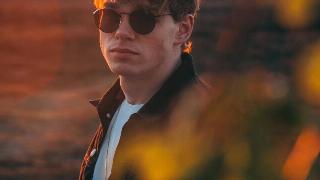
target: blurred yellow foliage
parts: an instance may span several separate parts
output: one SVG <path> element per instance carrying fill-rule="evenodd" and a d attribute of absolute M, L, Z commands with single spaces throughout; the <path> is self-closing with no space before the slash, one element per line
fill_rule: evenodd
<path fill-rule="evenodd" d="M 249 144 L 245 141 L 247 140 L 241 140 L 237 139 L 232 143 L 229 144 L 226 149 L 226 161 L 227 165 L 231 172 L 238 171 L 243 171 L 247 169 L 249 164 L 250 158 L 250 151 Z"/>
<path fill-rule="evenodd" d="M 312 103 L 315 104 L 320 104 L 320 42 L 319 42 L 313 46 L 305 51 L 305 52 L 302 56 L 300 63 L 297 67 L 297 73 L 299 85 L 299 88 L 302 95 L 307 101 Z"/>
<path fill-rule="evenodd" d="M 278 0 L 276 5 L 277 14 L 280 22 L 284 25 L 289 27 L 290 28 L 296 28 L 303 27 L 309 24 L 310 22 L 313 18 L 313 13 L 312 9 L 314 4 L 314 0 Z"/>
<path fill-rule="evenodd" d="M 243 172 L 245 172 L 249 166 L 250 159 L 251 155 L 249 144 L 245 141 L 247 140 L 241 140 L 237 139 L 233 141 L 235 142 L 229 144 L 226 149 L 226 165 L 228 169 L 228 173 L 226 175 L 225 180 L 244 180 L 245 178 Z"/>
<path fill-rule="evenodd" d="M 287 180 L 306 179 L 306 178 L 313 163 L 320 151 L 320 133 L 319 129 L 314 126 L 310 126 L 310 127 L 305 128 L 301 133 L 297 140 L 295 145 L 285 164 L 284 169 L 284 175 Z"/>
<path fill-rule="evenodd" d="M 127 144 L 127 148 L 124 148 L 124 152 L 122 157 L 120 157 L 122 162 L 129 162 L 133 164 L 137 168 L 139 176 L 143 179 L 153 180 L 158 179 L 180 179 L 187 171 L 201 162 L 198 155 L 201 154 L 201 149 L 196 144 L 201 142 L 194 139 L 196 138 L 189 137 L 187 142 L 181 142 L 179 143 L 173 140 L 174 138 L 165 134 L 159 133 L 160 134 L 155 133 L 153 134 L 148 134 L 148 136 L 142 135 L 137 136 L 130 141 L 130 144 Z M 119 168 L 120 171 L 124 171 L 126 164 L 122 164 L 125 166 Z"/>

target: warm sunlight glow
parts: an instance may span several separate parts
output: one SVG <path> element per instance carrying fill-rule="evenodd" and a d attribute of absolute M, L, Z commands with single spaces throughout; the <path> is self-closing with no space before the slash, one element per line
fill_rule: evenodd
<path fill-rule="evenodd" d="M 93 2 L 96 8 L 99 9 L 103 8 L 104 6 L 104 0 L 94 0 L 94 2 Z"/>
<path fill-rule="evenodd" d="M 184 51 L 186 53 L 190 54 L 192 51 L 192 43 L 193 42 L 189 41 L 185 44 L 183 52 Z"/>
<path fill-rule="evenodd" d="M 1 13 L 1 38 L 0 51 L 1 55 L 0 66 L 0 103 L 6 104 L 6 106 L 2 105 L 0 112 L 5 112 L 7 107 L 17 103 L 21 100 L 30 97 L 46 87 L 55 79 L 62 65 L 63 50 L 64 46 L 63 42 L 65 42 L 64 35 L 63 19 L 58 2 L 34 2 L 30 3 L 26 6 L 19 7 L 19 13 L 11 13 L 15 12 L 20 3 L 18 5 L 10 1 L 10 2 L 2 4 L 0 9 Z M 11 100 L 7 97 L 13 97 L 15 100 Z"/>

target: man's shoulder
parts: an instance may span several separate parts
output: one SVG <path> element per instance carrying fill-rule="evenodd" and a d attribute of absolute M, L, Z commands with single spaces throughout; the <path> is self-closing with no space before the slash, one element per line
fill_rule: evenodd
<path fill-rule="evenodd" d="M 197 76 L 195 79 L 194 83 L 193 83 L 186 89 L 182 92 L 177 101 L 175 109 L 187 113 L 191 113 L 195 112 L 203 107 L 210 98 L 210 96 L 213 91 L 213 86 L 205 80 L 206 79 L 201 77 L 203 76 Z M 190 110 L 192 111 L 188 111 L 188 109 Z M 185 111 L 187 110 L 188 112 Z"/>
<path fill-rule="evenodd" d="M 209 95 L 212 90 L 213 90 L 213 86 L 209 83 L 206 80 L 206 79 L 201 76 L 197 75 L 196 79 L 195 80 L 195 81 L 190 88 L 190 91 L 193 91 L 194 94 L 196 94 L 200 93 L 205 95 Z"/>
<path fill-rule="evenodd" d="M 212 88 L 212 86 L 201 77 L 198 76 L 196 80 L 195 86 L 196 86 L 203 89 L 203 90 L 210 91 Z"/>

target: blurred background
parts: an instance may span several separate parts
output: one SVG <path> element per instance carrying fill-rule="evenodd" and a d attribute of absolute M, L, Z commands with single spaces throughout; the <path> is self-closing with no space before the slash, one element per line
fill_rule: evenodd
<path fill-rule="evenodd" d="M 154 154 L 155 161 L 176 162 L 162 168 L 164 173 L 160 175 L 153 171 L 152 164 L 141 164 L 144 179 L 311 179 L 320 180 L 320 36 L 320 2 L 315 0 L 203 0 L 193 36 L 193 55 L 198 72 L 213 87 L 211 95 L 200 98 L 186 98 L 173 116 L 171 125 L 164 136 L 156 133 L 135 152 L 142 157 L 146 154 Z M 98 34 L 93 21 L 92 13 L 95 9 L 91 0 L 80 1 L 76 0 L 30 0 L 26 2 L 17 0 L 0 1 L 0 161 L 0 179 L 76 179 L 82 158 L 99 122 L 95 109 L 88 103 L 88 99 L 101 97 L 115 79 L 106 66 L 99 49 Z M 161 142 L 172 143 L 180 143 L 175 150 L 154 149 L 161 147 Z M 171 159 L 166 161 L 161 155 L 165 151 Z M 193 89 L 185 95 L 191 97 Z M 179 169 L 179 172 L 172 173 L 172 169 Z M 176 139 L 189 139 L 182 141 Z"/>

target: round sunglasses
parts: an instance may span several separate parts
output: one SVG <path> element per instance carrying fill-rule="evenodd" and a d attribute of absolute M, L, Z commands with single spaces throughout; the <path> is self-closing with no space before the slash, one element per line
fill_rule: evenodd
<path fill-rule="evenodd" d="M 112 33 L 116 31 L 118 29 L 121 22 L 121 15 L 125 14 L 130 16 L 129 17 L 129 23 L 132 29 L 137 33 L 144 35 L 151 33 L 155 27 L 156 23 L 156 18 L 162 16 L 170 15 L 172 14 L 168 14 L 154 15 L 142 9 L 139 9 L 134 11 L 130 13 L 118 13 L 114 10 L 109 8 L 104 8 L 106 9 L 98 9 L 95 11 L 93 13 L 94 18 L 96 26 L 102 31 L 106 33 Z"/>

